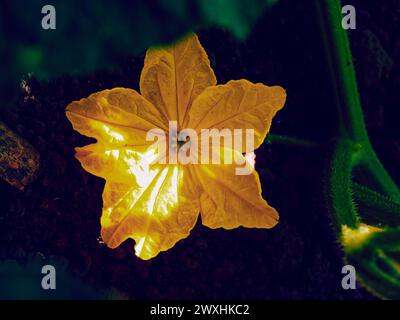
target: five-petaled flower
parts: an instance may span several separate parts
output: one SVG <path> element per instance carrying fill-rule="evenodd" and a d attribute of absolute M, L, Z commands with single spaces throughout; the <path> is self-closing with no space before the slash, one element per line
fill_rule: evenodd
<path fill-rule="evenodd" d="M 269 130 L 272 119 L 278 110 L 283 107 L 286 97 L 285 90 L 278 86 L 269 87 L 260 83 L 254 84 L 244 79 L 231 81 L 223 85 L 216 85 L 216 79 L 207 56 L 196 35 L 192 34 L 171 47 L 148 49 L 140 79 L 140 94 L 135 90 L 124 88 L 116 88 L 95 93 L 86 98 L 69 103 L 66 113 L 74 128 L 82 134 L 97 139 L 96 143 L 76 149 L 76 157 L 87 171 L 106 180 L 103 196 L 103 210 L 101 220 L 101 234 L 104 241 L 110 248 L 115 248 L 128 238 L 134 238 L 136 255 L 143 259 L 149 259 L 174 246 L 176 242 L 188 236 L 200 213 L 203 225 L 213 228 L 233 229 L 240 226 L 262 228 L 270 228 L 276 225 L 280 215 L 262 199 L 259 177 L 254 170 L 250 175 L 235 175 L 235 166 L 231 164 L 161 164 L 154 161 L 160 156 L 152 146 L 153 142 L 146 139 L 146 133 L 155 128 L 167 131 L 169 121 L 177 121 L 178 128 L 191 128 L 197 131 L 207 128 L 224 129 L 254 129 L 254 150 L 260 146 Z M 231 150 L 245 162 L 244 150 Z"/>

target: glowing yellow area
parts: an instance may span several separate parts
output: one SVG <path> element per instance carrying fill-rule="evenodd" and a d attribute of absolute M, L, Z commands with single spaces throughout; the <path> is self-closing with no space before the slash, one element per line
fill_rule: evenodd
<path fill-rule="evenodd" d="M 382 232 L 383 230 L 379 228 L 372 226 L 364 224 L 362 224 L 356 229 L 352 229 L 345 225 L 342 226 L 342 244 L 343 242 L 345 248 L 348 249 L 353 249 L 358 247 L 364 243 L 370 236 L 377 232 Z"/>
<path fill-rule="evenodd" d="M 107 134 L 111 137 L 118 141 L 124 141 L 124 137 L 119 133 L 110 129 L 107 125 L 102 125 L 102 127 L 106 134 Z"/>
<path fill-rule="evenodd" d="M 148 203 L 147 201 L 146 209 L 147 207 L 147 212 L 149 215 L 153 215 L 154 206 L 158 196 L 160 192 L 160 189 L 165 179 L 168 172 L 168 168 L 166 166 L 161 172 L 159 177 L 155 182 L 155 183 L 150 193 L 150 197 Z M 167 194 L 168 196 L 168 192 L 171 190 L 167 190 Z"/>
<path fill-rule="evenodd" d="M 119 150 L 112 150 L 111 152 L 112 156 L 114 156 L 117 160 L 119 157 Z"/>
<path fill-rule="evenodd" d="M 145 241 L 145 237 L 140 237 L 140 239 L 137 243 L 135 247 L 135 252 L 137 256 L 141 256 L 141 255 Z"/>
<path fill-rule="evenodd" d="M 150 149 L 143 153 L 140 153 L 129 150 L 125 152 L 126 155 L 123 160 L 128 166 L 128 172 L 136 177 L 136 181 L 140 187 L 147 187 L 154 178 L 156 173 L 158 173 L 159 169 L 152 169 L 152 165 L 157 158 L 157 154 L 154 149 Z"/>

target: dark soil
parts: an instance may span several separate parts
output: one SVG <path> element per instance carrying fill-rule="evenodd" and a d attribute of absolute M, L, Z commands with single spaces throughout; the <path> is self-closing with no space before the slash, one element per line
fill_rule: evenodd
<path fill-rule="evenodd" d="M 89 140 L 73 130 L 64 113 L 67 103 L 103 89 L 120 86 L 138 89 L 138 82 L 144 58 L 140 57 L 123 60 L 118 70 L 74 78 L 66 76 L 44 84 L 32 78 L 27 81 L 31 93 L 22 93 L 17 108 L 3 114 L 2 120 L 32 144 L 41 154 L 42 162 L 38 178 L 23 193 L 1 181 L 0 259 L 15 259 L 21 261 L 38 252 L 46 256 L 59 256 L 68 261 L 69 270 L 97 289 L 115 288 L 130 298 L 145 299 L 372 299 L 371 295 L 361 288 L 345 291 L 341 286 L 342 252 L 323 202 L 322 186 L 325 158 L 323 151 L 304 150 L 265 143 L 257 152 L 257 168 L 262 182 L 264 196 L 281 214 L 281 223 L 272 230 L 262 230 L 239 228 L 235 230 L 212 230 L 202 226 L 200 219 L 189 237 L 151 261 L 142 261 L 133 255 L 133 241 L 129 240 L 113 251 L 99 241 L 103 180 L 87 173 L 74 158 L 74 147 L 87 144 Z M 332 94 L 327 74 L 317 20 L 309 1 L 282 1 L 257 23 L 253 32 L 246 42 L 238 43 L 221 30 L 205 30 L 199 33 L 200 40 L 208 53 L 219 83 L 241 78 L 270 85 L 281 85 L 287 89 L 288 97 L 286 106 L 273 123 L 272 132 L 318 141 L 330 136 L 335 129 L 331 109 Z M 399 129 L 400 75 L 398 61 L 400 50 L 399 20 L 400 1 L 386 0 L 382 6 L 376 1 L 354 1 L 358 14 L 358 30 L 350 31 L 363 104 L 371 137 L 383 161 L 393 176 L 400 178 L 400 134 Z"/>

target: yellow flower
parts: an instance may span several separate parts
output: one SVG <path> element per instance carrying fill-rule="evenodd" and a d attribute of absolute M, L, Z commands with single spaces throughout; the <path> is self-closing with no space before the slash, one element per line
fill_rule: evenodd
<path fill-rule="evenodd" d="M 148 49 L 140 79 L 140 94 L 134 90 L 125 88 L 116 88 L 95 93 L 86 98 L 70 103 L 67 107 L 66 113 L 74 128 L 82 134 L 97 139 L 97 143 L 76 149 L 76 156 L 85 170 L 106 180 L 103 196 L 103 210 L 101 220 L 103 242 L 113 249 L 129 238 L 135 239 L 135 254 L 142 259 L 149 259 L 174 246 L 176 242 L 188 236 L 195 224 L 200 211 L 203 225 L 213 228 L 233 229 L 239 226 L 261 228 L 270 228 L 277 224 L 279 214 L 262 199 L 259 178 L 254 169 L 250 175 L 235 175 L 235 164 L 161 164 L 156 161 L 161 155 L 152 146 L 155 141 L 147 141 L 146 136 L 149 130 L 159 128 L 168 132 L 169 121 L 177 120 L 178 130 L 191 127 L 198 132 L 202 129 L 254 129 L 254 150 L 260 146 L 269 130 L 272 119 L 278 110 L 283 107 L 286 97 L 285 90 L 278 86 L 269 87 L 259 83 L 255 84 L 243 79 L 229 82 L 223 85 L 216 85 L 216 79 L 207 56 L 196 35 L 192 34 L 180 42 L 168 48 Z M 245 162 L 244 154 L 248 149 L 232 151 Z"/>

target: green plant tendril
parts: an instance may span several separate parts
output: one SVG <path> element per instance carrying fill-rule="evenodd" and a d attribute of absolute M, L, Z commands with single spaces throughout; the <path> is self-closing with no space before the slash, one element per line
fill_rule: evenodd
<path fill-rule="evenodd" d="M 326 203 L 333 219 L 338 238 L 343 246 L 345 254 L 345 260 L 356 268 L 357 278 L 366 288 L 379 297 L 393 299 L 400 299 L 400 191 L 378 158 L 370 141 L 364 120 L 348 36 L 342 25 L 341 0 L 315 0 L 322 37 L 326 53 L 327 68 L 330 78 L 336 113 L 337 133 L 325 145 L 331 145 L 327 165 L 327 171 L 324 188 Z M 318 144 L 300 139 L 270 134 L 267 141 L 292 146 L 314 149 L 320 147 Z"/>
<path fill-rule="evenodd" d="M 392 254 L 400 251 L 400 229 L 384 227 L 380 233 L 373 229 L 370 236 L 365 236 L 365 229 L 359 227 L 361 223 L 370 223 L 376 226 L 399 226 L 400 218 L 400 191 L 378 158 L 370 142 L 365 123 L 359 95 L 348 36 L 341 24 L 342 18 L 340 0 L 316 0 L 316 4 L 326 52 L 328 69 L 331 77 L 337 115 L 338 130 L 335 144 L 328 163 L 329 170 L 326 182 L 327 205 L 333 216 L 339 238 L 344 246 L 347 260 L 352 262 L 356 268 L 359 279 L 366 287 L 379 296 L 386 298 L 400 297 L 400 271 L 399 256 Z M 355 246 L 353 242 L 345 241 L 343 231 L 348 228 L 355 230 L 354 235 L 360 239 Z M 366 179 L 365 185 L 357 182 Z"/>

